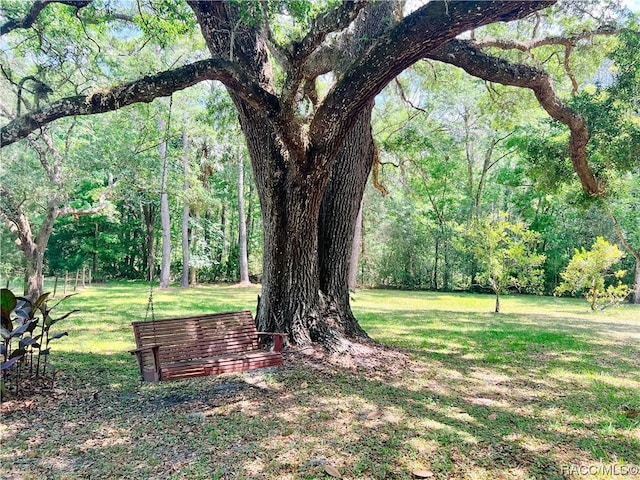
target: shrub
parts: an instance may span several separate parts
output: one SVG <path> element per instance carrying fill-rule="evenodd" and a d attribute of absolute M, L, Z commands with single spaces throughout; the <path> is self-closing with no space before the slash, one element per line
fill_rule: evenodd
<path fill-rule="evenodd" d="M 51 327 L 78 310 L 73 310 L 57 318 L 52 317 L 53 310 L 63 301 L 71 295 L 65 297 L 50 308 L 48 302 L 49 293 L 44 294 L 34 301 L 24 297 L 17 297 L 9 290 L 3 288 L 0 293 L 1 318 L 0 333 L 3 341 L 0 347 L 0 354 L 2 361 L 0 368 L 2 374 L 1 378 L 0 389 L 3 399 L 8 393 L 9 389 L 13 389 L 16 395 L 20 392 L 22 385 L 26 380 L 37 378 L 45 380 L 48 384 L 52 385 L 55 379 L 55 368 L 48 360 L 51 349 L 51 342 L 68 335 L 67 332 L 52 333 Z"/>
<path fill-rule="evenodd" d="M 611 267 L 623 258 L 624 254 L 617 246 L 608 242 L 603 237 L 598 237 L 590 250 L 576 249 L 574 254 L 565 270 L 561 274 L 563 281 L 556 289 L 557 295 L 569 292 L 573 294 L 582 294 L 589 302 L 592 310 L 603 309 L 610 305 L 614 305 L 626 298 L 630 291 L 628 286 L 623 284 L 620 279 L 627 273 L 623 270 L 614 271 Z M 607 277 L 615 277 L 614 282 L 607 285 Z"/>

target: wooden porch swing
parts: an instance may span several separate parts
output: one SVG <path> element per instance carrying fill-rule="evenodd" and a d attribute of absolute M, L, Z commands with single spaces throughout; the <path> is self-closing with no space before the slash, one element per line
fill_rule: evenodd
<path fill-rule="evenodd" d="M 137 348 L 129 352 L 136 355 L 143 380 L 152 382 L 182 379 L 255 369 L 282 365 L 282 339 L 287 334 L 277 333 L 257 332 L 250 310 L 155 320 L 151 290 L 149 301 L 153 319 L 132 323 Z M 260 336 L 274 336 L 274 351 L 264 350 L 259 341 Z"/>

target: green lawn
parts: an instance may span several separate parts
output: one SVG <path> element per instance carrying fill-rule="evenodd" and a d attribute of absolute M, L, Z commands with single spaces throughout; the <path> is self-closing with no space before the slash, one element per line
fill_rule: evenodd
<path fill-rule="evenodd" d="M 134 359 L 126 351 L 134 346 L 129 322 L 144 319 L 149 291 L 147 285 L 120 283 L 87 288 L 60 306 L 61 310 L 81 307 L 82 311 L 58 325 L 70 334 L 53 347 L 51 362 L 60 367 L 57 388 L 33 399 L 4 402 L 0 454 L 1 478 L 162 478 L 209 479 L 214 478 L 327 479 L 326 466 L 336 467 L 345 479 L 410 479 L 414 470 L 425 470 L 438 479 L 640 478 L 640 417 L 630 418 L 625 408 L 640 410 L 640 307 L 628 305 L 594 314 L 583 300 L 513 296 L 503 298 L 501 315 L 492 314 L 493 296 L 381 290 L 358 291 L 353 298 L 353 310 L 373 339 L 393 347 L 370 349 L 370 356 L 322 356 L 318 351 L 293 349 L 285 354 L 285 368 L 160 384 L 141 384 Z M 258 287 L 206 286 L 153 292 L 156 317 L 255 308 Z"/>

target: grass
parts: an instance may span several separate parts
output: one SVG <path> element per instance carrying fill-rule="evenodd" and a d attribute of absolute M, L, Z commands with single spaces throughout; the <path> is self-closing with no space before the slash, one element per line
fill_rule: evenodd
<path fill-rule="evenodd" d="M 125 351 L 134 346 L 129 322 L 144 319 L 149 291 L 142 283 L 118 283 L 88 288 L 60 306 L 83 310 L 59 325 L 70 333 L 53 348 L 52 360 L 60 369 L 57 389 L 35 399 L 4 404 L 0 456 L 2 478 L 129 478 L 210 479 L 253 478 L 304 479 L 329 478 L 325 468 L 329 464 L 351 479 L 410 479 L 414 470 L 426 470 L 438 479 L 505 479 L 640 478 L 640 418 L 628 418 L 622 406 L 640 410 L 640 307 L 627 305 L 594 315 L 583 300 L 514 296 L 503 298 L 501 315 L 492 314 L 492 296 L 370 290 L 356 292 L 352 308 L 372 338 L 400 349 L 390 351 L 387 363 L 374 368 L 365 364 L 341 366 L 340 359 L 328 358 L 319 362 L 295 352 L 286 355 L 286 368 L 160 384 L 142 384 L 138 379 L 135 360 Z M 160 317 L 250 308 L 254 311 L 258 289 L 227 286 L 206 286 L 183 290 L 154 291 L 154 311 Z"/>

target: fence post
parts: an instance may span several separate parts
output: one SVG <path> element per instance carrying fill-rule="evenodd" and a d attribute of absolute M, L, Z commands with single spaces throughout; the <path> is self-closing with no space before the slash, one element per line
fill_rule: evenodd
<path fill-rule="evenodd" d="M 78 284 L 79 280 L 80 271 L 78 269 L 76 272 L 74 287 L 74 292 L 77 291 Z"/>
<path fill-rule="evenodd" d="M 66 296 L 67 294 L 67 289 L 68 285 L 69 275 L 68 271 L 65 271 L 65 278 L 64 287 L 63 296 Z"/>
<path fill-rule="evenodd" d="M 84 265 L 82 268 L 82 287 L 83 289 L 86 288 L 85 277 L 86 268 Z"/>
<path fill-rule="evenodd" d="M 58 278 L 59 278 L 57 274 L 55 276 L 54 285 L 53 294 L 53 298 L 57 297 L 56 296 L 57 287 L 58 283 Z"/>

